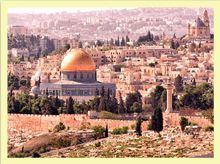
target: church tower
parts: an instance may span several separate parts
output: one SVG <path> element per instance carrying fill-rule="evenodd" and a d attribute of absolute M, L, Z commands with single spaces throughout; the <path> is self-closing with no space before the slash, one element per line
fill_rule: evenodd
<path fill-rule="evenodd" d="M 203 16 L 203 21 L 206 27 L 206 35 L 209 39 L 210 35 L 210 31 L 209 18 L 207 10 L 205 10 Z"/>
<path fill-rule="evenodd" d="M 204 20 L 205 25 L 209 27 L 209 19 L 207 10 L 205 10 L 204 13 L 203 18 L 203 22 Z"/>

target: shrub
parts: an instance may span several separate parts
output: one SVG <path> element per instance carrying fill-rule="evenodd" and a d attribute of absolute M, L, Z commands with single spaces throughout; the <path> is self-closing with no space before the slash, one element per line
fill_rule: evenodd
<path fill-rule="evenodd" d="M 71 145 L 71 141 L 67 139 L 65 139 L 59 138 L 58 140 L 53 143 L 53 146 L 60 148 L 65 147 L 69 147 Z"/>
<path fill-rule="evenodd" d="M 79 129 L 81 130 L 90 129 L 91 128 L 91 124 L 88 122 L 83 122 L 80 127 Z"/>
<path fill-rule="evenodd" d="M 198 124 L 197 123 L 189 122 L 188 125 L 193 126 L 198 126 Z"/>
<path fill-rule="evenodd" d="M 154 130 L 152 128 L 152 124 L 148 124 L 148 130 Z"/>
<path fill-rule="evenodd" d="M 211 109 L 209 109 L 202 112 L 202 114 L 203 116 L 210 120 L 213 125 L 214 121 L 214 117 L 213 110 Z"/>
<path fill-rule="evenodd" d="M 135 124 L 133 124 L 129 127 L 133 130 L 135 129 Z"/>
<path fill-rule="evenodd" d="M 103 137 L 103 136 L 105 132 L 105 128 L 100 125 L 96 126 L 93 126 L 92 128 L 94 132 L 94 134 L 96 138 Z"/>
<path fill-rule="evenodd" d="M 22 158 L 30 156 L 30 153 L 28 152 L 21 152 L 19 153 L 11 154 L 10 157 L 15 158 Z"/>
<path fill-rule="evenodd" d="M 206 133 L 208 131 L 214 131 L 214 127 L 212 126 L 209 126 L 205 127 L 205 129 Z"/>
<path fill-rule="evenodd" d="M 66 127 L 65 126 L 61 121 L 59 124 L 54 127 L 53 131 L 55 132 L 59 132 L 63 130 L 65 130 Z"/>
<path fill-rule="evenodd" d="M 119 128 L 117 128 L 113 129 L 112 134 L 115 135 L 122 134 L 126 134 L 128 132 L 128 128 L 126 125 L 125 127 Z"/>
<path fill-rule="evenodd" d="M 41 157 L 39 153 L 35 152 L 32 153 L 32 158 L 37 158 Z"/>
<path fill-rule="evenodd" d="M 129 128 L 127 127 L 129 126 L 124 126 L 123 128 L 122 126 L 122 131 L 123 133 L 127 133 Z"/>
<path fill-rule="evenodd" d="M 188 119 L 184 117 L 181 117 L 180 122 L 181 130 L 184 131 L 186 126 L 190 125 L 189 124 Z"/>
<path fill-rule="evenodd" d="M 44 145 L 41 147 L 40 148 L 38 151 L 38 153 L 41 153 L 39 154 L 44 153 L 50 151 L 50 147 L 46 146 L 48 145 Z"/>
<path fill-rule="evenodd" d="M 95 145 L 95 147 L 100 147 L 101 146 L 101 142 L 96 142 Z"/>

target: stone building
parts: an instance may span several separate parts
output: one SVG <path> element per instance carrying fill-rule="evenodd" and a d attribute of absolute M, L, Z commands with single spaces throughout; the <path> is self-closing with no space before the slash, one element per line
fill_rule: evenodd
<path fill-rule="evenodd" d="M 205 10 L 203 14 L 203 18 L 197 17 L 197 18 L 192 24 L 188 24 L 187 35 L 189 38 L 193 38 L 208 39 L 210 38 L 210 27 L 209 18 L 207 10 Z"/>
<path fill-rule="evenodd" d="M 20 35 L 27 35 L 28 33 L 28 28 L 24 26 L 11 26 L 9 30 L 9 34 L 12 34 L 13 36 Z"/>
<path fill-rule="evenodd" d="M 72 49 L 67 52 L 61 64 L 60 75 L 60 80 L 54 83 L 49 81 L 49 78 L 47 82 L 41 82 L 40 85 L 40 91 L 41 95 L 57 96 L 61 98 L 65 99 L 70 96 L 71 96 L 78 101 L 86 100 L 85 101 L 92 99 L 96 94 L 100 94 L 100 92 L 103 86 L 106 91 L 109 90 L 110 94 L 111 95 L 115 93 L 116 88 L 115 84 L 109 83 L 102 83 L 96 80 L 96 66 L 90 55 L 87 53 L 82 49 Z M 36 88 L 35 86 L 35 90 L 37 90 Z M 31 93 L 34 94 L 36 93 Z"/>

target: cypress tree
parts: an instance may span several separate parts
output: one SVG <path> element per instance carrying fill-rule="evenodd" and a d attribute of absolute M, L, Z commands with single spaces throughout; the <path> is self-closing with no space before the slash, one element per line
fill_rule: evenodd
<path fill-rule="evenodd" d="M 67 106 L 66 111 L 67 114 L 74 114 L 74 108 L 73 110 L 74 101 L 71 96 L 70 96 L 67 102 Z"/>
<path fill-rule="evenodd" d="M 100 94 L 102 98 L 103 96 L 103 99 L 105 95 L 105 91 L 104 86 L 102 86 Z"/>
<path fill-rule="evenodd" d="M 110 96 L 110 91 L 108 87 L 106 98 L 105 97 L 106 109 L 107 111 L 111 112 L 112 108 L 111 110 L 112 106 L 112 100 Z"/>
<path fill-rule="evenodd" d="M 106 102 L 104 97 L 101 97 L 100 100 L 98 108 L 99 113 L 101 111 L 106 111 Z"/>
<path fill-rule="evenodd" d="M 111 102 L 110 111 L 113 113 L 117 113 L 118 112 L 117 108 L 118 110 L 118 102 L 115 96 L 115 94 L 113 94 L 111 98 Z"/>
<path fill-rule="evenodd" d="M 105 138 L 109 137 L 108 136 L 108 125 L 106 125 L 105 134 Z"/>
<path fill-rule="evenodd" d="M 95 92 L 95 96 L 98 96 L 99 95 L 99 91 L 96 87 Z"/>
<path fill-rule="evenodd" d="M 125 46 L 125 41 L 124 37 L 122 37 L 121 44 L 121 46 Z"/>
<path fill-rule="evenodd" d="M 195 77 L 192 82 L 192 85 L 195 86 L 196 86 L 196 84 Z"/>
<path fill-rule="evenodd" d="M 105 96 L 105 91 L 104 86 L 102 86 L 100 94 L 101 95 L 99 105 L 98 107 L 98 111 L 106 111 L 106 106 L 107 108 Z"/>
<path fill-rule="evenodd" d="M 141 136 L 142 134 L 142 128 L 141 127 L 142 121 L 141 117 L 138 117 L 136 123 L 136 127 L 135 128 L 136 130 L 135 131 L 138 136 Z"/>
<path fill-rule="evenodd" d="M 174 85 L 175 85 L 176 92 L 180 92 L 183 91 L 183 81 L 181 76 L 179 74 L 175 79 Z"/>
<path fill-rule="evenodd" d="M 125 109 L 124 102 L 121 95 L 121 92 L 119 92 L 119 100 L 118 113 L 125 113 Z"/>
<path fill-rule="evenodd" d="M 60 102 L 58 98 L 58 96 L 54 97 L 56 98 L 52 98 L 53 105 L 58 109 L 60 106 Z"/>
<path fill-rule="evenodd" d="M 47 87 L 46 89 L 46 94 L 47 98 L 49 96 L 49 92 Z"/>
<path fill-rule="evenodd" d="M 120 46 L 120 40 L 118 35 L 117 42 L 117 46 Z"/>
<path fill-rule="evenodd" d="M 153 114 L 151 121 L 152 130 L 153 130 L 159 133 L 159 132 L 163 130 L 163 118 L 162 111 L 160 107 L 156 108 L 156 110 L 154 112 L 154 116 Z"/>
<path fill-rule="evenodd" d="M 126 37 L 126 43 L 129 42 L 130 42 L 130 40 L 127 34 Z"/>

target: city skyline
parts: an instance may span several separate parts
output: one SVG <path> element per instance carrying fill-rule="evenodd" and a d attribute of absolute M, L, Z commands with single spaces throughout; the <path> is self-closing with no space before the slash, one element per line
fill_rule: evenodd
<path fill-rule="evenodd" d="M 56 14 L 9 14 L 8 21 L 8 134 L 8 157 L 68 157 L 72 158 L 81 157 L 112 157 L 116 158 L 123 157 L 214 157 L 214 151 L 214 39 L 213 26 L 214 22 L 212 9 L 190 8 L 136 8 L 129 10 L 112 10 L 104 9 L 98 12 L 89 12 L 87 8 L 80 12 L 73 13 L 63 12 Z M 36 11 L 41 12 L 48 9 L 44 8 Z M 48 13 L 59 10 L 48 10 Z M 22 24 L 20 27 L 15 24 Z"/>
<path fill-rule="evenodd" d="M 8 12 L 10 14 L 53 14 L 58 12 L 59 13 L 64 12 L 73 13 L 82 12 L 99 11 L 112 10 L 119 9 L 117 10 L 126 9 L 134 9 L 134 7 L 125 8 L 123 7 L 97 7 L 99 8 L 90 7 L 84 8 L 86 7 L 78 7 L 72 8 L 74 7 L 62 8 L 56 8 L 52 7 L 48 8 L 48 7 L 41 8 L 37 7 L 39 8 L 10 8 Z"/>
<path fill-rule="evenodd" d="M 137 39 L 140 35 L 144 35 L 147 31 L 151 31 L 155 35 L 161 35 L 163 30 L 166 35 L 171 36 L 175 33 L 178 36 L 183 36 L 185 32 L 184 27 L 186 27 L 188 23 L 193 21 L 198 16 L 202 15 L 202 13 L 206 8 L 116 8 L 111 8 L 27 8 L 12 8 L 9 11 L 8 23 L 9 27 L 19 25 L 28 27 L 28 30 L 32 31 L 32 34 L 36 33 L 37 34 L 49 36 L 53 38 L 64 36 L 70 36 L 74 33 L 80 33 L 82 39 L 85 40 L 86 38 L 89 40 L 101 39 L 102 40 L 108 38 L 109 40 L 111 36 L 118 37 L 116 36 L 130 35 L 132 40 Z M 212 8 L 207 8 L 208 13 L 209 11 L 210 23 L 210 27 L 211 33 L 213 30 L 213 12 Z M 44 29 L 44 32 L 37 33 L 36 31 L 37 28 Z M 91 34 L 89 36 L 89 29 L 95 32 Z M 81 10 L 81 12 L 77 12 L 77 10 Z M 31 14 L 25 12 L 32 12 Z M 36 17 L 35 15 L 40 15 Z"/>

